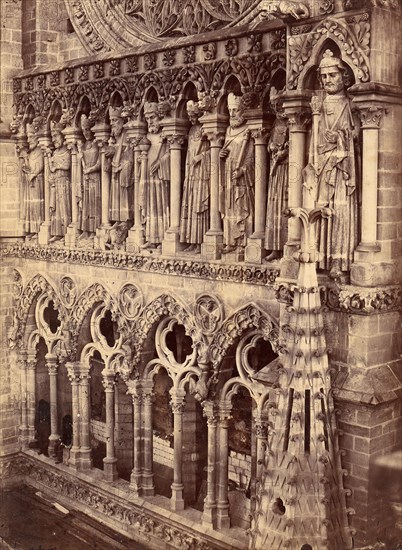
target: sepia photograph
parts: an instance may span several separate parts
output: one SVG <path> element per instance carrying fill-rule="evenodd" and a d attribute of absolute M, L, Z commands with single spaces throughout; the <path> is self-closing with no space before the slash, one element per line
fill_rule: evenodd
<path fill-rule="evenodd" d="M 0 74 L 0 550 L 402 550 L 402 50 L 401 46 L 402 4 L 397 0 L 0 0 L 1 29 Z"/>

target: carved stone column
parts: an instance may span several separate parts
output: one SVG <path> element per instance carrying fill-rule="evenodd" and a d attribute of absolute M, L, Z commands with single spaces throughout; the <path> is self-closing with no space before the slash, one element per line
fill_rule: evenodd
<path fill-rule="evenodd" d="M 80 422 L 80 469 L 87 470 L 92 468 L 92 463 L 90 441 L 89 436 L 90 431 L 89 421 L 90 423 L 89 412 L 89 379 L 90 377 L 88 369 L 83 369 L 81 364 L 81 369 L 79 383 Z"/>
<path fill-rule="evenodd" d="M 268 161 L 267 146 L 268 130 L 264 127 L 253 131 L 252 135 L 255 145 L 255 200 L 254 233 L 248 239 L 245 251 L 245 261 L 260 264 L 264 255 L 265 224 L 266 220 L 267 189 L 268 177 Z"/>
<path fill-rule="evenodd" d="M 20 371 L 20 381 L 21 403 L 21 422 L 19 428 L 19 437 L 21 448 L 24 449 L 28 447 L 29 436 L 28 435 L 28 403 L 27 380 L 27 351 L 21 351 L 19 361 L 18 360 Z"/>
<path fill-rule="evenodd" d="M 36 369 L 37 362 L 35 353 L 28 353 L 26 365 L 27 371 L 27 413 L 28 435 L 28 442 L 34 441 L 36 437 L 35 430 L 36 404 L 36 385 L 35 381 Z"/>
<path fill-rule="evenodd" d="M 108 235 L 108 230 L 110 229 L 109 210 L 110 182 L 110 172 L 107 168 L 108 160 L 105 156 L 106 147 L 108 146 L 108 141 L 110 134 L 110 130 L 109 126 L 103 123 L 93 126 L 92 130 L 99 147 L 101 166 L 101 224 L 100 228 L 97 228 L 94 242 L 95 246 L 103 250 L 105 249 L 105 245 Z"/>
<path fill-rule="evenodd" d="M 228 426 L 231 407 L 225 404 L 220 406 L 219 417 L 218 444 L 219 460 L 218 483 L 217 521 L 217 525 L 218 529 L 225 529 L 230 527 L 229 505 L 228 494 L 228 460 L 229 456 L 228 441 Z"/>
<path fill-rule="evenodd" d="M 215 408 L 213 403 L 207 401 L 203 403 L 204 415 L 207 419 L 208 433 L 208 453 L 207 476 L 207 493 L 204 502 L 204 509 L 202 517 L 202 524 L 216 529 L 216 508 L 217 504 L 216 493 L 216 473 L 217 465 L 216 461 L 217 445 L 217 423 L 218 421 Z"/>
<path fill-rule="evenodd" d="M 131 393 L 133 404 L 133 468 L 130 479 L 130 486 L 133 496 L 140 496 L 141 492 L 142 474 L 142 448 L 141 425 L 141 390 L 140 383 L 134 380 L 130 380 L 127 382 L 128 386 L 128 393 Z"/>
<path fill-rule="evenodd" d="M 22 132 L 22 124 L 18 133 L 14 136 L 16 147 L 16 151 L 19 161 L 19 168 L 20 181 L 19 190 L 19 214 L 17 235 L 25 235 L 26 231 L 25 216 L 25 204 L 26 200 L 25 195 L 26 191 L 24 188 L 22 181 L 22 168 L 25 163 L 25 156 L 27 153 L 28 146 L 27 143 L 27 137 Z"/>
<path fill-rule="evenodd" d="M 162 254 L 167 255 L 175 255 L 184 246 L 180 244 L 180 219 L 181 199 L 182 177 L 182 166 L 181 162 L 182 152 L 182 148 L 185 140 L 183 134 L 175 134 L 167 136 L 170 146 L 170 227 L 165 233 L 164 239 L 162 243 Z"/>
<path fill-rule="evenodd" d="M 114 410 L 115 402 L 115 384 L 114 375 L 107 374 L 103 374 L 103 385 L 106 397 L 106 456 L 103 460 L 104 468 L 104 477 L 105 481 L 112 482 L 118 478 L 117 465 L 117 459 L 115 455 L 115 444 L 114 440 L 115 420 L 115 414 Z"/>
<path fill-rule="evenodd" d="M 381 119 L 385 109 L 381 106 L 374 105 L 372 104 L 364 104 L 360 106 L 360 112 L 362 127 L 363 146 L 362 157 L 362 183 L 361 232 L 361 240 L 355 252 L 355 262 L 371 262 L 375 260 L 375 253 L 380 251 L 381 249 L 377 241 L 377 211 L 378 169 L 379 131 Z"/>
<path fill-rule="evenodd" d="M 172 491 L 171 504 L 171 508 L 176 511 L 183 510 L 184 508 L 184 501 L 183 494 L 184 488 L 182 476 L 182 450 L 183 421 L 184 399 L 184 395 L 177 394 L 172 397 L 172 407 L 174 418 L 174 469 L 173 482 L 171 487 Z"/>
<path fill-rule="evenodd" d="M 141 167 L 142 141 L 146 133 L 146 125 L 142 122 L 137 122 L 133 124 L 127 129 L 127 141 L 132 144 L 133 148 L 134 164 L 134 219 L 134 226 L 129 230 L 126 242 L 126 251 L 136 253 L 140 250 L 140 245 L 144 243 L 144 229 L 142 224 L 140 207 L 139 203 L 140 181 Z"/>
<path fill-rule="evenodd" d="M 303 197 L 303 170 L 307 164 L 306 137 L 311 117 L 310 98 L 290 98 L 284 101 L 283 107 L 289 122 L 289 169 L 288 204 L 289 208 L 298 207 L 302 207 Z M 298 265 L 292 258 L 294 252 L 298 250 L 300 246 L 301 233 L 300 226 L 297 219 L 289 218 L 288 225 L 288 240 L 284 248 L 284 258 L 282 262 L 281 276 L 297 278 L 298 269 Z"/>
<path fill-rule="evenodd" d="M 147 384 L 143 391 L 142 400 L 142 429 L 143 451 L 143 464 L 142 487 L 142 492 L 143 496 L 154 496 L 153 469 L 153 439 L 152 416 L 152 406 L 153 390 L 151 384 Z"/>
<path fill-rule="evenodd" d="M 51 225 L 49 208 L 50 206 L 50 189 L 49 176 L 50 172 L 49 168 L 50 146 L 51 143 L 50 136 L 45 132 L 38 135 L 38 142 L 44 154 L 44 222 L 41 224 L 38 236 L 38 244 L 43 245 L 47 245 L 50 238 L 50 229 Z"/>
<path fill-rule="evenodd" d="M 210 187 L 210 227 L 204 237 L 204 241 L 201 246 L 201 255 L 202 259 L 209 260 L 220 259 L 223 246 L 223 237 L 222 222 L 219 210 L 219 179 L 220 159 L 219 154 L 223 144 L 227 125 L 227 119 L 221 115 L 215 114 L 204 114 L 199 120 L 203 127 L 203 130 L 207 136 L 210 142 L 211 174 Z"/>
<path fill-rule="evenodd" d="M 72 389 L 72 427 L 73 431 L 72 438 L 72 445 L 69 458 L 69 465 L 76 469 L 78 468 L 80 456 L 80 421 L 79 398 L 79 385 L 80 379 L 79 372 L 77 368 L 77 363 L 67 362 L 66 367 L 68 373 L 68 377 L 71 383 Z"/>
<path fill-rule="evenodd" d="M 58 370 L 57 357 L 51 354 L 47 354 L 45 357 L 49 375 L 50 391 L 50 415 L 51 433 L 49 437 L 49 444 L 48 451 L 51 457 L 54 453 L 55 443 L 59 440 L 60 436 L 58 432 L 58 409 L 57 386 L 57 374 Z"/>
<path fill-rule="evenodd" d="M 66 127 L 63 132 L 67 146 L 71 153 L 71 183 L 72 195 L 71 199 L 72 217 L 72 221 L 67 230 L 65 238 L 65 243 L 67 247 L 71 248 L 75 246 L 78 233 L 78 203 L 77 205 L 78 188 L 81 184 L 82 173 L 81 163 L 77 157 L 77 150 L 76 143 L 81 136 L 81 133 L 79 129 L 74 127 Z"/>

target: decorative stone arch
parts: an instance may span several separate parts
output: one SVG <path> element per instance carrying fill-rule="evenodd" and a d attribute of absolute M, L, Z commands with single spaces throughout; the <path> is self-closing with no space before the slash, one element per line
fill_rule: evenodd
<path fill-rule="evenodd" d="M 318 64 L 318 57 L 322 50 L 322 46 L 326 39 L 331 39 L 341 51 L 343 61 L 351 67 L 355 76 L 356 82 L 368 82 L 370 78 L 369 46 L 370 40 L 370 25 L 367 14 L 367 20 L 358 23 L 332 18 L 321 21 L 308 33 L 290 37 L 288 41 L 289 51 L 289 67 L 287 85 L 288 89 L 303 89 L 305 77 L 311 67 Z"/>
<path fill-rule="evenodd" d="M 163 294 L 147 305 L 140 314 L 138 318 L 134 323 L 132 332 L 134 335 L 130 340 L 130 344 L 132 351 L 132 364 L 134 368 L 139 363 L 141 356 L 141 352 L 145 341 L 154 324 L 164 316 L 169 316 L 177 320 L 178 323 L 184 326 L 186 335 L 190 336 L 194 342 L 202 341 L 202 336 L 194 321 L 193 317 L 189 311 L 172 296 L 168 294 Z"/>
<path fill-rule="evenodd" d="M 35 116 L 39 116 L 39 115 L 43 114 L 43 101 L 40 95 L 36 93 L 32 92 L 27 92 L 20 97 L 19 102 L 17 99 L 17 106 L 16 111 L 18 115 L 25 116 L 29 107 L 32 106 L 35 112 Z"/>
<path fill-rule="evenodd" d="M 10 335 L 9 340 L 12 347 L 16 346 L 20 347 L 24 341 L 25 329 L 30 309 L 34 302 L 40 296 L 48 296 L 54 303 L 59 312 L 59 316 L 62 322 L 66 322 L 68 317 L 67 311 L 61 301 L 55 286 L 45 277 L 42 274 L 38 273 L 26 284 L 15 307 L 15 311 L 13 324 Z"/>
<path fill-rule="evenodd" d="M 113 297 L 111 292 L 101 283 L 94 283 L 83 291 L 77 300 L 72 310 L 71 314 L 70 327 L 74 349 L 76 349 L 81 328 L 85 318 L 94 305 L 100 302 L 104 303 L 106 307 L 110 310 L 117 323 L 119 330 L 123 337 L 123 341 L 128 335 L 128 323 L 121 312 L 118 306 L 118 301 Z"/>
<path fill-rule="evenodd" d="M 69 108 L 69 102 L 65 90 L 61 88 L 57 88 L 55 89 L 50 89 L 45 96 L 43 106 L 43 115 L 48 117 L 49 121 L 52 116 L 55 103 L 58 102 L 60 105 L 62 110 Z"/>
<path fill-rule="evenodd" d="M 220 328 L 216 333 L 210 345 L 212 365 L 216 374 L 218 373 L 219 367 L 229 348 L 234 342 L 236 338 L 240 337 L 247 329 L 254 328 L 260 330 L 264 339 L 270 342 L 275 352 L 278 348 L 279 328 L 277 322 L 268 314 L 255 304 L 249 304 L 236 312 L 224 321 Z"/>
<path fill-rule="evenodd" d="M 166 86 L 161 73 L 155 72 L 146 72 L 145 74 L 141 75 L 136 85 L 133 97 L 133 105 L 134 115 L 139 115 L 144 102 L 144 98 L 148 98 L 148 91 L 152 88 L 154 89 L 158 97 L 158 101 L 163 101 L 169 98 L 170 94 L 170 90 Z"/>

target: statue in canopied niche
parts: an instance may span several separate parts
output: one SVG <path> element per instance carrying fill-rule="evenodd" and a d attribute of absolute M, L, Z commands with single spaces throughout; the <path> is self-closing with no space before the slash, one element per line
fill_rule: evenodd
<path fill-rule="evenodd" d="M 112 138 L 112 142 L 106 150 L 106 158 L 110 160 L 108 167 L 111 172 L 109 216 L 110 221 L 113 222 L 115 227 L 131 227 L 134 215 L 133 195 L 134 191 L 134 170 L 133 151 L 131 146 L 127 142 L 124 118 L 121 107 L 110 107 L 109 114 Z"/>
<path fill-rule="evenodd" d="M 161 119 L 158 108 L 158 102 L 146 102 L 144 106 L 144 116 L 148 126 L 148 133 L 143 143 L 147 142 L 148 150 L 143 152 L 139 160 L 141 164 L 140 171 L 139 203 L 142 219 L 145 226 L 145 242 L 142 249 L 160 249 L 165 232 L 169 228 L 170 214 L 169 198 L 170 194 L 170 151 L 168 141 L 161 135 Z"/>
<path fill-rule="evenodd" d="M 51 123 L 51 133 L 54 150 L 49 159 L 50 207 L 50 215 L 51 225 L 50 230 L 51 238 L 49 242 L 53 242 L 64 238 L 68 227 L 72 220 L 71 199 L 71 155 L 65 143 L 63 132 L 63 125 L 59 123 Z"/>
<path fill-rule="evenodd" d="M 197 254 L 201 252 L 201 245 L 203 238 L 209 227 L 210 170 L 210 149 L 209 142 L 202 136 L 202 127 L 198 120 L 200 113 L 198 104 L 190 99 L 186 106 L 189 119 L 192 125 L 189 131 L 184 184 L 181 211 L 180 238 L 181 242 L 189 244 L 183 252 Z"/>
<path fill-rule="evenodd" d="M 345 91 L 347 80 L 347 70 L 341 59 L 335 57 L 331 50 L 326 50 L 319 65 L 319 77 L 325 93 L 324 99 L 314 98 L 316 107 L 319 111 L 317 135 L 317 142 L 312 141 L 309 168 L 314 167 L 315 183 L 315 201 L 317 207 L 326 206 L 333 209 L 333 215 L 328 219 L 323 219 L 317 225 L 318 250 L 323 254 L 319 266 L 330 271 L 331 277 L 338 277 L 342 271 L 349 271 L 353 258 L 353 253 L 358 241 L 358 181 L 356 152 L 359 127 L 352 114 L 350 101 Z M 308 179 L 309 169 L 305 170 L 305 179 Z"/>
<path fill-rule="evenodd" d="M 24 227 L 26 234 L 26 238 L 30 240 L 35 238 L 39 232 L 40 226 L 44 219 L 44 157 L 43 152 L 38 143 L 37 128 L 35 121 L 26 125 L 26 130 L 28 145 L 28 152 L 23 156 L 22 175 L 22 181 L 24 201 Z"/>
<path fill-rule="evenodd" d="M 79 197 L 81 205 L 81 212 L 79 228 L 82 232 L 78 240 L 93 239 L 95 233 L 101 222 L 101 165 L 99 147 L 94 139 L 94 135 L 91 129 L 93 125 L 84 113 L 81 117 L 81 127 L 83 135 L 85 139 L 84 143 L 78 142 L 78 158 L 82 166 L 82 178 Z"/>
<path fill-rule="evenodd" d="M 254 186 L 255 178 L 254 155 L 254 144 L 244 116 L 244 106 L 241 97 L 230 93 L 228 96 L 229 126 L 226 132 L 225 141 L 220 153 L 220 212 L 223 219 L 223 234 L 224 244 L 223 253 L 228 253 L 245 247 L 247 243 L 247 238 L 253 232 L 254 214 Z"/>
<path fill-rule="evenodd" d="M 280 258 L 283 252 L 283 248 L 287 239 L 287 219 L 283 213 L 288 203 L 288 161 L 289 141 L 288 126 L 286 118 L 277 98 L 277 92 L 275 88 L 271 89 L 271 105 L 276 114 L 276 118 L 273 126 L 268 144 L 268 150 L 270 158 L 266 217 L 265 246 L 269 253 L 264 260 L 268 262 Z"/>

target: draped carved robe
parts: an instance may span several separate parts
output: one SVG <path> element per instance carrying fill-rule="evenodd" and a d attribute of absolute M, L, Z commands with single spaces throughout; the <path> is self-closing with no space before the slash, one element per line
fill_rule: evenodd
<path fill-rule="evenodd" d="M 186 164 L 181 213 L 180 234 L 180 241 L 191 244 L 201 244 L 209 226 L 209 208 L 210 186 L 210 157 L 209 144 L 202 136 L 200 124 L 196 124 L 191 127 L 188 137 L 188 146 L 186 160 Z"/>
<path fill-rule="evenodd" d="M 134 214 L 133 196 L 134 190 L 134 172 L 133 151 L 131 147 L 125 143 L 125 131 L 118 137 L 114 149 L 114 154 L 112 159 L 111 168 L 112 173 L 111 177 L 110 200 L 110 220 L 117 222 L 125 222 L 129 220 L 133 220 Z"/>
<path fill-rule="evenodd" d="M 24 209 L 25 232 L 29 233 L 38 233 L 42 222 L 44 221 L 44 159 L 42 150 L 38 147 L 29 151 L 25 160 L 22 170 L 22 180 L 24 188 L 24 196 L 25 198 Z"/>
<path fill-rule="evenodd" d="M 145 240 L 151 244 L 158 245 L 163 241 L 165 231 L 169 228 L 170 218 L 169 198 L 170 194 L 170 156 L 169 145 L 166 139 L 163 139 L 160 134 L 155 134 L 149 133 L 147 137 L 150 143 L 150 148 L 141 161 L 140 178 L 139 203 L 143 223 L 145 224 Z M 158 162 L 159 166 L 155 173 L 151 174 L 150 169 L 154 162 Z"/>
<path fill-rule="evenodd" d="M 355 156 L 354 125 L 349 99 L 343 95 L 327 95 L 323 102 L 319 119 L 317 175 L 318 179 L 317 196 L 317 206 L 328 206 L 334 210 L 331 219 L 321 221 L 317 226 L 318 250 L 324 255 L 320 263 L 321 268 L 330 269 L 334 261 L 338 261 L 341 271 L 348 271 L 353 260 L 353 252 L 358 243 L 358 183 L 357 164 Z M 334 132 L 334 137 L 329 137 L 327 130 Z"/>
<path fill-rule="evenodd" d="M 51 227 L 50 231 L 52 236 L 64 237 L 67 231 L 67 227 L 72 222 L 71 199 L 71 157 L 70 152 L 65 145 L 54 151 L 49 160 L 50 178 L 50 206 L 52 211 L 51 220 Z"/>
<path fill-rule="evenodd" d="M 82 163 L 83 169 L 90 170 L 90 173 L 81 175 L 83 179 L 82 190 L 82 208 L 80 228 L 83 231 L 94 233 L 101 222 L 101 167 L 99 149 L 95 141 L 88 141 L 84 143 L 82 151 Z"/>
<path fill-rule="evenodd" d="M 220 168 L 220 211 L 223 219 L 224 229 L 224 241 L 227 246 L 245 246 L 247 237 L 252 234 L 254 219 L 254 208 L 255 204 L 254 197 L 255 172 L 254 161 L 254 144 L 245 124 L 239 127 L 227 129 L 225 141 L 222 150 L 226 149 L 230 152 L 225 159 L 221 159 Z M 235 169 L 242 174 L 238 179 L 233 179 L 232 174 Z"/>

